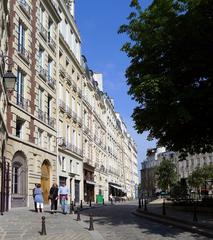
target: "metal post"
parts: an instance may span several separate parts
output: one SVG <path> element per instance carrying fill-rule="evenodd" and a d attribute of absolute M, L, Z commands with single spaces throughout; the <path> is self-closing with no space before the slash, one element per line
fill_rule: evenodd
<path fill-rule="evenodd" d="M 1 215 L 3 215 L 4 209 L 4 200 L 5 186 L 4 182 L 5 176 L 4 178 L 5 172 L 5 159 L 3 156 L 2 161 L 1 176 Z"/>
<path fill-rule="evenodd" d="M 90 215 L 90 223 L 89 230 L 92 231 L 94 230 L 93 221 L 93 217 L 91 213 Z"/>
<path fill-rule="evenodd" d="M 43 217 L 42 215 L 42 226 L 41 235 L 47 235 L 46 232 L 45 219 L 44 215 Z"/>
<path fill-rule="evenodd" d="M 139 197 L 138 201 L 139 199 L 139 203 L 138 208 L 139 208 L 143 207 L 141 205 L 141 199 Z"/>
<path fill-rule="evenodd" d="M 162 210 L 162 214 L 165 215 L 166 215 L 165 201 L 165 197 L 163 200 Z"/>
<path fill-rule="evenodd" d="M 91 202 L 91 198 L 89 202 L 91 208 L 92 205 Z"/>
<path fill-rule="evenodd" d="M 147 200 L 145 199 L 144 207 L 144 211 L 147 212 Z"/>
<path fill-rule="evenodd" d="M 194 202 L 193 213 L 193 222 L 198 222 L 197 213 L 197 206 L 196 202 Z"/>
<path fill-rule="evenodd" d="M 82 210 L 83 206 L 82 200 L 81 199 L 80 207 Z"/>
<path fill-rule="evenodd" d="M 113 205 L 113 199 L 111 197 L 111 205 Z"/>
<path fill-rule="evenodd" d="M 103 200 L 103 205 L 105 205 L 104 201 L 104 197 Z"/>
<path fill-rule="evenodd" d="M 80 214 L 80 212 L 78 208 L 77 210 L 77 221 L 81 221 Z"/>

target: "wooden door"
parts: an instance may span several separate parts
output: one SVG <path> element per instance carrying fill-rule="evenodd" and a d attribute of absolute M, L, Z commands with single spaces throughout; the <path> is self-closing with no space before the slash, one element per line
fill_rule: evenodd
<path fill-rule="evenodd" d="M 48 201 L 48 198 L 50 187 L 50 166 L 47 161 L 44 161 L 41 167 L 41 186 L 43 193 L 44 203 L 48 203 L 49 199 Z"/>

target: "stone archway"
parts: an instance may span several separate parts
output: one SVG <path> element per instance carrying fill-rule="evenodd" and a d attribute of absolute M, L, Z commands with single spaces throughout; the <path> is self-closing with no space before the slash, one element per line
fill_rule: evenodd
<path fill-rule="evenodd" d="M 48 198 L 50 187 L 50 170 L 51 166 L 49 161 L 48 160 L 44 160 L 43 164 L 42 162 L 41 171 L 41 186 L 43 193 L 44 203 L 48 203 Z"/>
<path fill-rule="evenodd" d="M 25 154 L 21 151 L 19 151 L 15 153 L 12 161 L 12 179 L 11 198 L 11 207 L 23 207 L 27 206 L 27 163 Z"/>

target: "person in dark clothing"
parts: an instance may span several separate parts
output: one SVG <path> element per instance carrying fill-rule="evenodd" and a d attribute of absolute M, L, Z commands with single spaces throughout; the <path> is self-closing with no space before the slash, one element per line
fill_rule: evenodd
<path fill-rule="evenodd" d="M 37 183 L 36 183 L 34 188 L 33 189 L 33 194 L 34 206 L 36 213 L 37 211 L 37 205 L 35 201 L 35 190 L 37 186 Z"/>
<path fill-rule="evenodd" d="M 51 201 L 51 213 L 52 215 L 55 211 L 56 213 L 57 208 L 58 194 L 58 186 L 55 182 L 50 189 L 49 194 L 49 198 Z"/>

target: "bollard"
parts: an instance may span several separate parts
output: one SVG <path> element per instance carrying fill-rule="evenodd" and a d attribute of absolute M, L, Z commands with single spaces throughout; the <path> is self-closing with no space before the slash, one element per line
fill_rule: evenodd
<path fill-rule="evenodd" d="M 197 214 L 197 209 L 196 202 L 194 202 L 193 215 L 193 222 L 197 222 L 198 221 Z"/>
<path fill-rule="evenodd" d="M 147 200 L 145 198 L 144 207 L 144 211 L 147 212 Z"/>
<path fill-rule="evenodd" d="M 162 212 L 163 215 L 166 215 L 166 210 L 165 203 L 165 199 L 163 199 Z"/>
<path fill-rule="evenodd" d="M 90 208 L 92 206 L 91 201 L 90 199 L 89 205 L 90 203 Z"/>
<path fill-rule="evenodd" d="M 82 210 L 83 206 L 82 201 L 81 199 L 80 207 Z"/>
<path fill-rule="evenodd" d="M 139 199 L 139 203 L 138 208 L 141 208 L 141 199 L 139 197 L 138 201 Z"/>
<path fill-rule="evenodd" d="M 94 230 L 93 221 L 93 217 L 91 213 L 90 215 L 90 222 L 89 231 L 93 231 Z"/>
<path fill-rule="evenodd" d="M 42 226 L 41 235 L 47 235 L 46 232 L 45 219 L 44 215 L 43 217 L 42 215 Z"/>
<path fill-rule="evenodd" d="M 80 212 L 78 208 L 77 213 L 77 221 L 81 221 L 80 216 Z"/>
<path fill-rule="evenodd" d="M 105 205 L 104 201 L 104 197 L 103 200 L 103 205 Z"/>
<path fill-rule="evenodd" d="M 113 203 L 113 199 L 111 197 L 111 206 Z"/>

